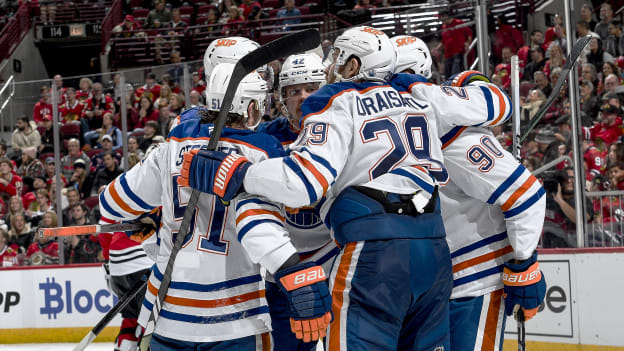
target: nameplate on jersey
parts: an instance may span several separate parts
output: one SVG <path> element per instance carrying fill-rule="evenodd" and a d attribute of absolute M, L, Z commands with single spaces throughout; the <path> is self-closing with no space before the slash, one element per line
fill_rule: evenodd
<path fill-rule="evenodd" d="M 392 109 L 403 108 L 410 108 L 419 110 L 423 110 L 429 106 L 420 104 L 411 96 L 404 96 L 398 93 L 397 91 L 388 89 L 388 90 L 377 91 L 373 94 L 370 93 L 365 96 L 356 96 L 357 115 L 364 116 L 375 115 L 383 112 L 384 113 Z"/>

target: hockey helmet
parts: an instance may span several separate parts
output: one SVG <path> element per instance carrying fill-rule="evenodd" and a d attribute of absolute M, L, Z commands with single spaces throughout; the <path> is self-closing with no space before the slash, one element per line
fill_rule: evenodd
<path fill-rule="evenodd" d="M 279 78 L 280 97 L 283 101 L 285 97 L 285 88 L 292 85 L 308 83 L 325 83 L 325 78 L 324 67 L 321 59 L 317 54 L 311 53 L 307 53 L 305 54 L 291 55 L 285 60 L 280 73 Z"/>
<path fill-rule="evenodd" d="M 396 36 L 391 39 L 397 54 L 397 61 L 395 69 L 395 73 L 400 73 L 407 69 L 413 70 L 415 74 L 421 75 L 428 79 L 431 77 L 431 72 L 432 60 L 430 52 L 425 42 L 416 37 L 407 35 L 399 35 L 401 36 Z"/>
<path fill-rule="evenodd" d="M 266 113 L 268 106 L 268 90 L 266 81 L 262 79 L 257 72 L 252 72 L 243 78 L 238 87 L 235 94 L 230 111 L 232 113 L 243 116 L 245 122 L 248 117 L 248 107 L 253 101 L 256 110 L 260 111 L 260 117 Z M 219 111 L 235 65 L 232 63 L 221 63 L 213 69 L 207 84 L 206 95 L 206 104 L 209 111 Z M 251 129 L 255 128 L 258 124 L 248 127 Z M 262 120 L 259 117 L 257 124 Z"/>
<path fill-rule="evenodd" d="M 333 57 L 335 58 L 335 65 L 334 70 L 339 80 L 354 81 L 359 79 L 373 81 L 378 81 L 383 82 L 388 80 L 394 72 L 396 63 L 396 52 L 389 37 L 383 32 L 377 29 L 366 26 L 359 26 L 347 30 L 335 40 Z M 338 74 L 339 67 L 345 65 L 351 56 L 357 57 L 361 63 L 359 73 L 348 79 L 341 78 Z"/>
<path fill-rule="evenodd" d="M 228 63 L 235 63 L 244 56 L 250 52 L 258 48 L 260 45 L 254 41 L 247 38 L 234 36 L 224 38 L 216 39 L 211 42 L 205 52 L 204 57 L 204 71 L 207 80 L 211 75 L 212 70 L 219 64 L 227 62 Z"/>

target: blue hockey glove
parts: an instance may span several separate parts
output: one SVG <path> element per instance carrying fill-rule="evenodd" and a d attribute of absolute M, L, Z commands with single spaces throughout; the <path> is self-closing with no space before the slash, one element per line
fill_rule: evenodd
<path fill-rule="evenodd" d="M 546 291 L 546 283 L 543 275 L 539 268 L 539 264 L 537 261 L 537 252 L 534 252 L 530 258 L 520 263 L 513 263 L 510 261 L 505 264 L 503 275 L 505 306 L 505 311 L 508 316 L 514 314 L 514 317 L 517 321 L 517 311 L 522 308 L 526 321 L 536 315 L 538 308 L 544 299 Z"/>
<path fill-rule="evenodd" d="M 471 71 L 466 71 L 453 75 L 446 81 L 441 85 L 445 86 L 449 86 L 462 87 L 476 81 L 481 81 L 489 83 L 491 82 L 489 78 L 482 73 L 478 71 L 470 70 Z"/>
<path fill-rule="evenodd" d="M 332 319 L 331 309 L 332 307 L 332 299 L 326 281 L 325 274 L 322 267 L 310 262 L 289 267 L 278 272 L 274 275 L 280 288 L 288 297 L 288 302 L 290 314 L 291 329 L 298 339 L 302 339 L 305 342 L 315 341 L 326 336 L 326 331 Z"/>
<path fill-rule="evenodd" d="M 159 207 L 137 218 L 137 220 L 145 224 L 145 226 L 142 230 L 128 231 L 127 230 L 126 235 L 132 240 L 141 243 L 156 233 L 160 229 L 162 225 L 161 220 L 161 208 Z"/>
<path fill-rule="evenodd" d="M 202 192 L 219 196 L 226 205 L 229 201 L 242 191 L 244 177 L 248 168 L 251 164 L 246 157 L 235 154 L 228 154 L 216 151 L 198 150 L 193 150 L 184 154 L 184 159 L 181 171 L 181 175 L 178 179 L 178 184 L 184 186 L 189 186 Z"/>

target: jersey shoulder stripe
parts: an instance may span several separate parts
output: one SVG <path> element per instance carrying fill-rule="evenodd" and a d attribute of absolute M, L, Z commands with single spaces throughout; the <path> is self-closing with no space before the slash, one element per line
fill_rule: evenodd
<path fill-rule="evenodd" d="M 443 151 L 446 147 L 447 147 L 461 135 L 468 127 L 464 126 L 456 126 L 447 133 L 440 138 L 441 141 L 443 145 L 442 146 Z"/>
<path fill-rule="evenodd" d="M 346 82 L 341 82 L 339 83 L 329 84 L 324 86 L 306 99 L 302 105 L 301 108 L 303 115 L 300 124 L 300 128 L 304 125 L 306 119 L 312 116 L 320 114 L 324 112 L 330 108 L 334 100 L 346 92 L 357 91 L 360 93 L 365 93 L 374 88 L 389 87 L 389 85 L 381 85 L 371 82 L 360 83 Z"/>
<path fill-rule="evenodd" d="M 485 87 L 481 86 L 479 88 L 481 89 L 484 95 L 486 101 L 488 116 L 486 122 L 485 122 L 481 124 L 486 124 L 494 119 L 494 110 L 493 99 L 490 90 Z"/>

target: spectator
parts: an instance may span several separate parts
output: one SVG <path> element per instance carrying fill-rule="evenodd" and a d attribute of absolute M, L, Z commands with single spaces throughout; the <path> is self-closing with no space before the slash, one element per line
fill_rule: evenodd
<path fill-rule="evenodd" d="M 86 199 L 91 195 L 91 191 L 93 182 L 91 175 L 87 173 L 86 166 L 85 162 L 78 158 L 74 164 L 74 171 L 67 185 L 76 188 L 79 192 L 81 198 Z"/>
<path fill-rule="evenodd" d="M 87 263 L 94 263 L 98 261 L 98 252 L 100 248 L 96 238 L 90 235 L 91 236 L 70 236 L 65 239 L 65 248 L 64 255 L 66 264 Z M 73 219 L 71 225 L 86 225 L 90 223 L 87 216 L 88 211 L 87 207 L 81 203 L 77 203 L 72 206 L 72 215 Z"/>
<path fill-rule="evenodd" d="M 251 18 L 252 12 L 256 14 L 261 10 L 262 6 L 260 3 L 254 0 L 242 0 L 242 4 L 238 7 L 241 9 L 241 17 L 242 15 L 244 21 L 244 19 L 249 19 L 251 20 L 256 18 Z M 232 17 L 232 13 L 230 13 L 230 20 Z M 229 20 L 228 23 L 230 23 Z"/>
<path fill-rule="evenodd" d="M 113 124 L 113 114 L 108 111 L 104 113 L 102 120 L 102 127 L 92 131 L 85 133 L 85 140 L 93 145 L 97 148 L 103 148 L 101 143 L 104 136 L 109 136 L 113 143 L 113 150 L 121 149 L 122 145 L 122 134 L 119 128 L 115 127 Z"/>
<path fill-rule="evenodd" d="M 5 196 L 13 196 L 21 194 L 22 188 L 22 178 L 17 175 L 13 172 L 13 164 L 8 158 L 4 157 L 5 158 L 0 158 L 0 195 Z"/>
<path fill-rule="evenodd" d="M 45 173 L 44 178 L 46 182 L 49 186 L 53 184 L 55 177 L 55 161 L 53 157 L 47 157 L 45 161 Z M 65 186 L 67 182 L 65 176 L 61 173 L 61 177 L 62 183 L 63 181 L 63 186 Z M 61 167 L 61 172 L 64 170 Z M 61 161 L 62 163 L 62 158 Z"/>
<path fill-rule="evenodd" d="M 588 28 L 592 31 L 596 26 L 597 22 L 593 19 L 593 10 L 592 6 L 588 4 L 584 4 L 581 9 L 581 21 L 582 21 L 587 24 Z"/>
<path fill-rule="evenodd" d="M 141 25 L 135 20 L 133 16 L 129 15 L 126 15 L 123 21 L 114 27 L 112 31 L 117 37 L 133 37 L 138 35 L 141 28 Z"/>
<path fill-rule="evenodd" d="M 371 0 L 357 0 L 356 4 L 353 9 L 372 9 L 377 7 L 373 5 L 372 5 L 370 1 Z M 293 2 L 294 4 L 294 1 Z M 279 15 L 278 16 L 279 18 Z"/>
<path fill-rule="evenodd" d="M 192 90 L 190 94 L 190 101 L 191 107 L 193 107 L 204 106 L 203 102 L 203 98 L 200 93 L 196 90 Z"/>
<path fill-rule="evenodd" d="M 624 54 L 624 37 L 622 37 L 621 23 L 617 20 L 612 20 L 608 26 L 608 30 L 609 34 L 605 41 L 605 51 L 615 57 L 619 56 Z"/>
<path fill-rule="evenodd" d="M 21 212 L 14 215 L 10 217 L 9 243 L 17 244 L 20 248 L 26 249 L 31 243 L 33 235 L 30 225 L 27 221 L 25 213 Z"/>
<path fill-rule="evenodd" d="M 528 96 L 527 101 L 523 102 L 524 99 L 521 98 L 522 115 L 524 120 L 532 120 L 535 115 L 539 109 L 546 99 L 546 97 L 543 92 L 539 89 L 534 89 L 530 91 Z"/>
<path fill-rule="evenodd" d="M 32 190 L 32 183 L 35 177 L 43 177 L 45 173 L 44 167 L 41 161 L 36 158 L 37 150 L 35 147 L 29 147 L 22 150 L 22 161 L 20 166 L 17 171 L 17 173 Z"/>
<path fill-rule="evenodd" d="M 9 243 L 10 238 L 8 232 L 2 228 L 0 228 L 0 267 L 10 267 L 18 264 L 17 256 L 19 252 L 19 248 L 18 245 Z"/>
<path fill-rule="evenodd" d="M 81 203 L 80 193 L 79 190 L 74 187 L 66 188 L 65 193 L 65 197 L 67 200 L 67 206 L 62 210 L 63 218 L 63 222 L 67 225 L 71 225 L 72 220 L 73 216 L 72 211 L 73 206 Z"/>
<path fill-rule="evenodd" d="M 170 54 L 170 64 L 176 65 L 167 70 L 168 77 L 163 76 L 163 83 L 168 85 L 173 90 L 183 77 L 184 73 L 183 66 L 181 63 L 181 56 L 180 52 L 176 50 L 172 50 Z"/>
<path fill-rule="evenodd" d="M 12 134 L 12 146 L 14 157 L 20 156 L 18 155 L 24 148 L 31 147 L 38 147 L 41 143 L 41 137 L 35 125 L 31 122 L 27 116 L 22 116 L 18 118 L 16 124 L 16 128 Z"/>
<path fill-rule="evenodd" d="M 582 80 L 584 80 L 588 81 L 592 83 L 594 88 L 596 88 L 596 84 L 598 83 L 597 77 L 596 68 L 593 64 L 589 63 L 584 63 L 582 66 Z"/>
<path fill-rule="evenodd" d="M 514 52 L 508 47 L 504 47 L 502 50 L 503 61 L 495 67 L 495 74 L 498 75 L 503 88 L 503 89 L 508 90 L 510 86 L 511 82 L 511 58 Z"/>
<path fill-rule="evenodd" d="M 145 133 L 142 141 L 140 144 L 139 148 L 144 152 L 146 152 L 147 148 L 152 144 L 152 140 L 157 134 L 160 129 L 158 122 L 154 121 L 148 121 L 145 126 L 144 131 Z"/>
<path fill-rule="evenodd" d="M 495 58 L 499 61 L 503 61 L 503 49 L 506 47 L 511 49 L 511 53 L 510 57 L 522 47 L 524 43 L 522 32 L 508 23 L 506 16 L 502 15 L 497 17 L 496 20 L 499 24 L 499 28 L 496 32 L 493 46 Z"/>
<path fill-rule="evenodd" d="M 128 153 L 128 170 L 133 168 L 136 164 L 140 163 L 141 159 L 136 153 Z"/>
<path fill-rule="evenodd" d="M 154 107 L 157 111 L 161 106 L 165 106 L 168 105 L 172 92 L 170 87 L 167 85 L 163 85 L 161 88 L 160 92 L 160 96 L 155 100 L 154 105 Z"/>
<path fill-rule="evenodd" d="M 5 224 L 11 225 L 14 216 L 18 214 L 25 214 L 25 211 L 21 197 L 22 196 L 11 196 L 8 201 L 8 208 L 7 213 L 3 219 Z"/>
<path fill-rule="evenodd" d="M 135 101 L 134 106 L 138 111 L 139 107 L 139 103 L 142 96 L 147 96 L 153 102 L 156 97 L 160 96 L 160 91 L 161 87 L 156 80 L 156 76 L 153 72 L 149 72 L 146 76 L 144 85 L 135 91 Z"/>
<path fill-rule="evenodd" d="M 45 212 L 51 209 L 51 205 L 48 191 L 44 188 L 36 189 L 36 200 L 31 203 L 26 211 L 26 215 L 32 218 L 43 216 Z"/>
<path fill-rule="evenodd" d="M 556 13 L 554 20 L 554 25 L 546 30 L 544 38 L 544 44 L 542 45 L 546 52 L 546 57 L 550 56 L 549 50 L 552 45 L 556 43 L 562 48 L 566 48 L 565 35 L 565 31 L 563 27 L 563 17 Z"/>
<path fill-rule="evenodd" d="M 546 97 L 550 96 L 552 90 L 549 79 L 543 71 L 538 71 L 534 73 L 534 81 L 536 85 L 537 88 L 541 90 L 541 91 L 545 96 Z"/>
<path fill-rule="evenodd" d="M 621 101 L 618 94 L 610 92 L 608 93 L 603 94 L 602 99 L 601 99 L 603 104 L 606 103 L 616 106 L 618 109 L 618 115 L 624 115 L 623 112 Z"/>
<path fill-rule="evenodd" d="M 193 86 L 192 90 L 199 92 L 201 94 L 205 91 L 206 87 L 206 83 L 201 79 L 201 75 L 197 72 L 193 72 L 192 77 L 192 86 Z"/>
<path fill-rule="evenodd" d="M 580 106 L 581 110 L 587 114 L 589 118 L 593 119 L 597 116 L 600 102 L 597 96 L 593 92 L 593 84 L 589 81 L 584 79 L 579 82 L 580 96 Z"/>
<path fill-rule="evenodd" d="M 171 24 L 170 26 L 173 31 L 173 33 L 170 32 L 170 35 L 175 34 L 176 32 L 180 33 L 184 31 L 187 27 L 187 23 L 181 19 L 180 10 L 177 8 L 172 10 L 172 19 Z"/>
<path fill-rule="evenodd" d="M 40 101 L 35 104 L 33 110 L 33 119 L 37 126 L 41 126 L 43 123 L 43 117 L 47 114 L 53 114 L 52 108 L 50 92 L 48 86 L 45 85 L 40 87 L 40 94 L 41 98 Z"/>
<path fill-rule="evenodd" d="M 65 98 L 66 89 L 68 89 L 63 86 L 63 83 L 64 85 L 63 78 L 60 74 L 56 74 L 53 78 L 53 87 L 56 87 L 57 91 L 57 99 L 59 99 L 57 104 L 61 104 L 65 102 L 66 96 Z"/>
<path fill-rule="evenodd" d="M 583 20 L 579 20 L 576 25 L 576 29 L 577 37 L 580 38 L 585 36 L 590 35 L 597 37 L 597 34 L 591 31 L 591 29 L 588 24 L 584 21 Z M 588 51 L 588 48 L 586 48 L 586 51 Z"/>
<path fill-rule="evenodd" d="M 157 121 L 159 117 L 159 113 L 158 110 L 154 109 L 154 104 L 149 96 L 142 96 L 140 99 L 140 107 L 136 113 L 135 117 L 138 118 L 132 122 L 135 128 L 144 128 L 146 124 L 150 121 Z"/>
<path fill-rule="evenodd" d="M 144 155 L 144 152 L 140 149 L 139 148 L 139 144 L 136 136 L 129 136 L 128 139 L 128 154 L 135 154 L 139 161 L 143 159 Z M 122 156 L 122 159 L 120 163 L 120 165 L 124 165 L 124 160 Z M 130 158 L 129 160 L 129 166 L 130 164 Z"/>
<path fill-rule="evenodd" d="M 45 255 L 43 259 L 39 264 L 49 264 L 58 263 L 59 253 L 59 249 L 58 242 L 49 237 L 41 237 L 35 233 L 36 238 L 34 241 L 28 248 L 25 256 L 30 259 L 32 264 L 37 264 L 32 256 L 37 252 L 41 252 Z M 42 224 L 39 228 L 53 228 L 58 227 L 56 215 L 53 211 L 46 211 L 43 216 Z"/>
<path fill-rule="evenodd" d="M 91 89 L 92 91 L 93 82 L 88 78 L 81 78 L 79 83 L 79 87 L 80 89 L 76 94 L 76 96 L 79 100 L 84 101 L 91 98 L 92 96 Z"/>
<path fill-rule="evenodd" d="M 586 55 L 586 59 L 587 63 L 591 63 L 597 68 L 602 67 L 604 62 L 609 60 L 604 58 L 612 58 L 609 54 L 604 52 L 601 46 L 601 40 L 597 38 L 592 38 L 588 46 L 589 46 L 590 50 L 588 54 Z"/>
<path fill-rule="evenodd" d="M 611 74 L 607 75 L 604 81 L 604 93 L 610 93 L 608 92 L 616 93 L 616 90 L 619 85 L 619 81 L 618 77 L 614 74 Z"/>
<path fill-rule="evenodd" d="M 52 0 L 40 0 L 38 1 L 40 11 L 41 21 L 45 25 L 52 24 L 55 22 L 56 6 L 56 2 Z"/>
<path fill-rule="evenodd" d="M 91 162 L 93 167 L 97 170 L 101 169 L 104 165 L 103 163 L 104 155 L 109 152 L 113 154 L 118 163 L 120 160 L 120 154 L 114 153 L 112 148 L 113 144 L 112 138 L 108 135 L 104 135 L 101 140 L 101 150 L 103 151 L 93 156 Z"/>
<path fill-rule="evenodd" d="M 279 10 L 277 14 L 277 18 L 292 17 L 301 16 L 300 10 L 295 7 L 295 0 L 286 0 L 284 8 Z M 286 30 L 289 30 L 288 25 L 299 24 L 302 20 L 299 18 L 295 18 L 293 19 L 289 19 L 281 21 L 281 25 L 286 26 Z M 363 1 L 368 1 L 370 6 L 369 0 L 360 0 Z M 356 7 L 360 6 L 359 1 Z"/>
<path fill-rule="evenodd" d="M 98 194 L 101 188 L 107 185 L 111 182 L 118 176 L 124 172 L 118 167 L 112 152 L 106 152 L 103 156 L 103 167 L 97 171 L 92 189 L 92 195 L 94 196 Z"/>
<path fill-rule="evenodd" d="M 460 19 L 451 17 L 447 14 L 442 15 L 443 20 L 442 33 L 442 45 L 444 49 L 444 60 L 445 58 L 444 71 L 445 77 L 447 78 L 456 73 L 458 73 L 464 70 L 463 63 L 463 55 L 472 40 L 472 32 L 468 26 L 461 26 L 465 23 Z M 454 28 L 459 26 L 463 28 Z"/>
<path fill-rule="evenodd" d="M 81 117 L 85 108 L 85 102 L 77 99 L 75 89 L 71 87 L 66 89 L 66 95 L 67 97 L 65 102 L 59 106 L 59 112 L 60 118 L 63 123 L 68 123 L 72 122 L 79 123 Z M 91 101 L 90 99 L 86 101 Z"/>
<path fill-rule="evenodd" d="M 172 21 L 173 17 L 171 12 L 165 6 L 165 0 L 155 0 L 155 8 L 149 12 L 145 22 L 145 28 L 154 28 L 154 22 L 158 21 L 162 24 L 169 23 Z"/>
<path fill-rule="evenodd" d="M 171 121 L 175 119 L 177 115 L 171 112 L 168 105 L 164 105 L 159 108 L 159 121 L 161 128 L 160 133 L 163 135 L 167 135 Z"/>
<path fill-rule="evenodd" d="M 244 21 L 244 18 L 242 13 L 243 11 L 239 8 L 235 6 L 231 6 L 229 9 L 229 18 L 226 23 L 224 27 L 224 35 L 232 35 L 236 34 L 239 30 L 241 25 Z M 243 6 L 244 4 L 240 5 Z M 250 0 L 245 0 L 248 1 Z"/>
<path fill-rule="evenodd" d="M 555 68 L 561 68 L 565 63 L 565 61 L 561 47 L 557 43 L 553 43 L 550 48 L 550 58 L 547 60 L 543 70 L 546 75 L 550 78 L 551 71 Z M 552 82 L 556 80 L 551 79 Z"/>
<path fill-rule="evenodd" d="M 518 50 L 517 54 L 520 60 L 520 67 L 523 68 L 529 63 L 530 48 L 542 45 L 544 38 L 543 33 L 539 30 L 534 30 L 530 35 L 529 40 L 529 44 L 522 47 Z"/>
<path fill-rule="evenodd" d="M 91 163 L 89 158 L 80 148 L 80 143 L 77 138 L 73 138 L 68 141 L 68 154 L 64 156 L 61 160 L 62 174 L 66 179 L 70 179 L 73 173 L 74 164 L 77 159 L 82 159 L 85 163 L 87 171 L 88 173 L 90 168 Z"/>
<path fill-rule="evenodd" d="M 103 87 L 101 83 L 93 83 L 93 94 L 92 98 L 88 99 L 85 106 L 81 122 L 83 134 L 90 130 L 94 130 L 102 126 L 102 117 L 105 112 L 115 113 L 114 102 L 111 97 L 103 94 Z"/>
<path fill-rule="evenodd" d="M 544 49 L 540 46 L 535 46 L 530 49 L 531 58 L 531 62 L 526 65 L 524 69 L 524 73 L 523 75 L 526 79 L 530 79 L 534 77 L 534 73 L 538 71 L 542 71 L 546 63 L 546 60 L 544 56 Z"/>
<path fill-rule="evenodd" d="M 176 115 L 177 115 L 181 114 L 184 108 L 185 104 L 184 96 L 180 94 L 172 94 L 169 99 L 169 107 L 172 113 Z"/>
<path fill-rule="evenodd" d="M 608 27 L 613 18 L 613 11 L 611 5 L 607 2 L 603 2 L 600 8 L 600 22 L 597 23 L 593 31 L 598 34 L 602 40 L 607 38 L 609 34 Z M 602 49 L 606 51 L 606 44 L 604 40 L 602 43 Z"/>
<path fill-rule="evenodd" d="M 584 128 L 585 138 L 599 145 L 600 149 L 605 150 L 609 144 L 616 142 L 622 134 L 622 118 L 617 115 L 620 109 L 616 106 L 607 103 L 602 105 L 600 109 L 601 115 L 601 122 L 589 128 Z"/>

